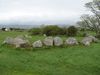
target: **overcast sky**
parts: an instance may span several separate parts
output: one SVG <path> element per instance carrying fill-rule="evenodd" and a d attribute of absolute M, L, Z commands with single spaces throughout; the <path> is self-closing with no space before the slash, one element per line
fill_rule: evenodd
<path fill-rule="evenodd" d="M 85 3 L 90 1 L 92 0 L 0 0 L 0 24 L 67 24 L 74 23 L 78 20 L 79 20 L 80 15 L 85 14 L 83 13 L 88 13 L 85 7 L 84 6 Z"/>

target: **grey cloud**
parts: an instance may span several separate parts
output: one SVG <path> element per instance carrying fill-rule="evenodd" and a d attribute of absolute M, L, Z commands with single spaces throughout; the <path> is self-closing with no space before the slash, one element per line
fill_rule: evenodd
<path fill-rule="evenodd" d="M 84 3 L 88 2 L 89 1 L 91 0 L 0 0 L 0 23 L 6 22 L 9 23 L 15 22 L 16 23 L 23 23 L 25 22 L 33 24 L 34 22 L 39 23 L 48 23 L 46 22 L 51 23 L 51 22 L 53 23 L 57 23 L 62 22 L 60 23 L 65 23 L 69 21 L 72 22 L 76 22 L 74 21 L 78 20 L 80 15 L 86 12 L 84 5 Z"/>

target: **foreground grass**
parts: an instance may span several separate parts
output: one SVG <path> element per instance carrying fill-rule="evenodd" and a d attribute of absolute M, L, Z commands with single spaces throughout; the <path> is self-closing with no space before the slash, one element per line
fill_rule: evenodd
<path fill-rule="evenodd" d="M 0 46 L 0 75 L 99 75 L 100 73 L 100 43 L 96 44 L 92 44 L 91 46 L 87 47 L 81 46 L 65 47 L 61 48 L 59 47 L 45 48 L 33 49 L 29 50 L 23 49 L 16 49 L 11 47 L 5 46 Z M 33 36 L 32 40 L 41 39 L 44 37 Z M 7 37 L 7 35 L 4 35 L 9 33 L 2 33 L 4 34 L 1 38 L 0 36 L 1 42 L 4 37 Z M 15 35 L 10 32 L 9 35 L 10 36 L 15 36 Z M 18 34 L 19 36 L 19 33 Z"/>

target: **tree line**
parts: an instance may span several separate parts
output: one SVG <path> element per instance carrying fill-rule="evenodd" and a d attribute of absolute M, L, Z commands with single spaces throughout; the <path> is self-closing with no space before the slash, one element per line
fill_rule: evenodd
<path fill-rule="evenodd" d="M 69 26 L 68 28 L 66 27 L 60 27 L 56 25 L 50 25 L 46 26 L 38 28 L 33 28 L 28 31 L 32 34 L 30 35 L 41 35 L 45 34 L 47 36 L 52 36 L 61 35 L 72 36 L 76 36 L 78 31 L 78 28 L 74 26 Z"/>

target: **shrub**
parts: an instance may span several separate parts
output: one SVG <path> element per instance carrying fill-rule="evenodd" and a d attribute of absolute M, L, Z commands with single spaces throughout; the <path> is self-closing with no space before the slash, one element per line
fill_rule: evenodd
<path fill-rule="evenodd" d="M 60 27 L 56 26 L 45 26 L 43 29 L 43 34 L 46 34 L 48 36 L 60 35 L 62 30 Z"/>
<path fill-rule="evenodd" d="M 43 33 L 40 31 L 43 31 L 39 28 L 34 28 L 28 31 L 32 34 L 30 35 L 39 35 Z"/>
<path fill-rule="evenodd" d="M 67 30 L 67 35 L 70 36 L 76 36 L 77 34 L 78 29 L 74 26 L 70 26 Z"/>
<path fill-rule="evenodd" d="M 66 35 L 67 34 L 67 30 L 66 27 L 62 27 L 64 28 L 54 25 L 51 25 L 47 26 L 39 28 L 33 28 L 28 31 L 32 34 L 30 35 L 37 35 L 46 34 L 47 36 L 51 36 L 62 35 Z"/>
<path fill-rule="evenodd" d="M 64 27 L 62 29 L 61 27 L 60 35 L 66 35 L 67 33 L 67 29 L 68 28 Z"/>

